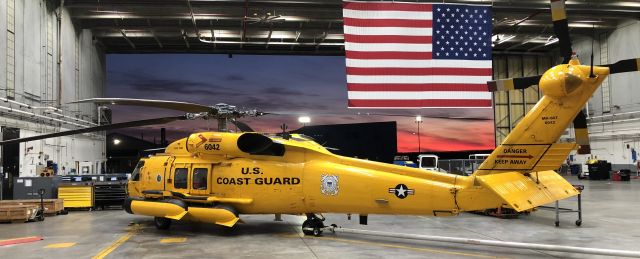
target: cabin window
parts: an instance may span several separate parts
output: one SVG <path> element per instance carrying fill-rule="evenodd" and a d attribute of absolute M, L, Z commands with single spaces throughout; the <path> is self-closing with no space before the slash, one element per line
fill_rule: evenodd
<path fill-rule="evenodd" d="M 208 169 L 206 168 L 194 168 L 193 171 L 193 179 L 192 186 L 194 190 L 206 190 L 207 188 L 207 181 Z"/>
<path fill-rule="evenodd" d="M 135 168 L 132 173 L 132 181 L 139 181 L 140 175 L 140 170 L 144 165 L 145 164 L 144 160 L 140 160 L 137 164 Z"/>
<path fill-rule="evenodd" d="M 175 169 L 174 178 L 174 188 L 181 189 L 187 189 L 188 177 L 188 169 L 186 168 L 177 168 Z"/>

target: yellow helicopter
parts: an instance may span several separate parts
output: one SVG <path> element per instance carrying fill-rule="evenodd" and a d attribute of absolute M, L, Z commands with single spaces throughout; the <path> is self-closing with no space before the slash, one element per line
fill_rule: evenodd
<path fill-rule="evenodd" d="M 164 123 L 177 120 L 205 118 L 218 120 L 219 132 L 198 132 L 169 144 L 165 151 L 140 160 L 132 174 L 128 187 L 128 195 L 124 207 L 128 213 L 154 217 L 156 228 L 168 229 L 173 221 L 181 220 L 210 223 L 230 227 L 238 223 L 242 214 L 291 214 L 308 216 L 302 225 L 303 234 L 320 235 L 325 228 L 322 213 L 359 214 L 361 224 L 367 224 L 367 215 L 376 214 L 450 216 L 467 211 L 476 211 L 506 206 L 518 211 L 525 211 L 544 204 L 577 195 L 578 191 L 553 169 L 559 168 L 569 153 L 578 147 L 576 143 L 557 143 L 564 130 L 578 115 L 592 94 L 609 74 L 639 70 L 640 59 L 623 60 L 615 64 L 602 66 L 584 66 L 574 57 L 534 78 L 497 80 L 489 83 L 491 90 L 518 90 L 538 83 L 544 95 L 535 106 L 471 176 L 453 175 L 336 155 L 306 136 L 294 134 L 270 135 L 251 132 L 225 132 L 229 121 L 245 131 L 251 130 L 235 118 L 266 115 L 258 111 L 239 111 L 235 107 L 224 104 L 209 106 L 182 102 L 120 98 L 96 98 L 78 101 L 84 103 L 131 105 L 168 108 L 188 112 L 182 116 L 119 123 L 0 142 L 0 145 L 95 131 Z M 554 26 L 563 27 L 569 39 L 563 5 L 561 10 L 553 9 Z M 559 37 L 566 55 L 566 43 L 571 56 L 570 44 L 563 37 Z"/>

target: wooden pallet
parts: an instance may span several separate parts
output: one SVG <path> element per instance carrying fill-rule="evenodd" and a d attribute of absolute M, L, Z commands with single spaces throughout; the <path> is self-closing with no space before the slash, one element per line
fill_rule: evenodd
<path fill-rule="evenodd" d="M 46 216 L 53 216 L 59 214 L 64 208 L 63 199 L 44 199 L 43 201 L 45 210 L 44 212 Z M 27 200 L 6 200 L 0 201 L 0 206 L 9 205 L 7 206 L 14 205 L 35 205 L 38 209 L 40 206 L 40 199 L 29 199 Z"/>
<path fill-rule="evenodd" d="M 34 219 L 37 213 L 38 207 L 34 205 L 0 205 L 0 222 L 22 223 L 27 222 Z"/>

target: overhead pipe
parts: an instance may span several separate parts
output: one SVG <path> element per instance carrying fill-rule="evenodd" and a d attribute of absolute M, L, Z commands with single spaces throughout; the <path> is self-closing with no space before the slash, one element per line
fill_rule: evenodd
<path fill-rule="evenodd" d="M 41 115 L 37 114 L 34 112 L 31 113 L 24 111 L 16 109 L 3 106 L 0 106 L 0 109 L 5 110 L 11 112 L 15 112 L 29 116 L 47 120 L 56 121 L 61 123 L 74 125 L 79 127 L 83 127 L 86 128 L 86 126 L 79 124 L 71 122 L 65 121 L 59 119 Z"/>
<path fill-rule="evenodd" d="M 609 256 L 628 257 L 640 258 L 640 251 L 618 250 L 609 249 L 591 248 L 568 246 L 531 243 L 515 242 L 492 240 L 488 240 L 464 238 L 437 236 L 433 236 L 413 234 L 394 233 L 388 232 L 353 229 L 334 227 L 329 227 L 329 230 L 333 232 L 338 232 L 356 234 L 382 237 L 399 238 L 417 240 L 453 243 L 472 245 L 479 245 L 510 248 L 533 250 L 538 250 L 560 252 L 576 253 L 600 255 Z"/>
<path fill-rule="evenodd" d="M 58 108 L 52 107 L 46 107 L 32 106 L 28 104 L 9 99 L 8 98 L 0 97 L 0 101 L 2 101 L 10 103 L 17 105 L 21 108 L 34 109 L 43 109 L 47 110 L 48 109 L 53 109 L 51 110 L 62 112 L 62 110 Z M 60 116 L 80 122 L 86 123 L 92 125 L 96 125 L 95 123 L 88 121 L 68 116 L 62 114 L 56 113 L 56 115 Z M 14 108 L 6 107 L 5 108 L 13 109 Z M 79 126 L 85 127 L 87 127 L 83 125 Z M 48 119 L 49 117 L 44 116 Z"/>

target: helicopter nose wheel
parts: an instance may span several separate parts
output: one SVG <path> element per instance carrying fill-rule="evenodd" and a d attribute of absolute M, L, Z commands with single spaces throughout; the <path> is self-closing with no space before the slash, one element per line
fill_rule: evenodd
<path fill-rule="evenodd" d="M 325 219 L 323 216 L 319 217 L 314 214 L 307 214 L 307 218 L 302 224 L 302 232 L 306 235 L 321 236 L 324 228 L 325 228 L 323 222 Z"/>
<path fill-rule="evenodd" d="M 162 217 L 155 217 L 154 220 L 154 224 L 158 230 L 165 230 L 170 228 L 172 222 L 171 219 L 166 218 Z"/>

